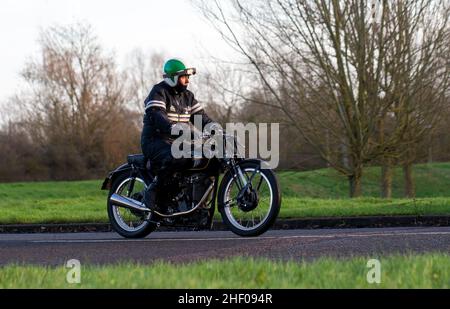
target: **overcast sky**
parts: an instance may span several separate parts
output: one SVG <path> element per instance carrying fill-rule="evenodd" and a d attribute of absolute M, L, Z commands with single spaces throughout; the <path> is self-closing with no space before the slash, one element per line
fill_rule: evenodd
<path fill-rule="evenodd" d="M 195 66 L 201 71 L 206 49 L 225 58 L 231 54 L 223 41 L 215 31 L 201 16 L 188 0 L 168 0 L 164 1 L 154 0 L 0 0 L 0 102 L 4 100 L 18 90 L 20 86 L 19 73 L 27 59 L 38 53 L 37 41 L 40 30 L 55 24 L 72 24 L 79 21 L 90 23 L 105 49 L 115 50 L 119 64 L 124 61 L 126 56 L 135 48 L 140 48 L 145 51 L 166 52 L 169 57 L 180 57 L 187 61 L 189 65 Z"/>

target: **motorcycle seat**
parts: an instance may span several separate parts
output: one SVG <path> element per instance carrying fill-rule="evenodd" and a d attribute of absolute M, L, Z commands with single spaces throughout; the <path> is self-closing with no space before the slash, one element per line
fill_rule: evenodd
<path fill-rule="evenodd" d="M 139 168 L 143 168 L 145 169 L 150 170 L 151 168 L 150 160 L 146 160 L 148 159 L 143 155 L 141 154 L 137 154 L 135 155 L 129 155 L 127 158 L 128 164 L 133 165 Z"/>

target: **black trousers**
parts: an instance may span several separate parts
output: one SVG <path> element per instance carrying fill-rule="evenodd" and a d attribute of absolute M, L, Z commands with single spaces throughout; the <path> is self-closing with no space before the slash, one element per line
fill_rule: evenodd
<path fill-rule="evenodd" d="M 143 140 L 142 143 L 142 150 L 144 155 L 149 159 L 152 165 L 156 167 L 158 179 L 164 182 L 165 180 L 169 178 L 177 171 L 182 171 L 193 167 L 193 160 L 189 158 L 185 158 L 175 159 L 171 152 L 171 145 L 170 141 L 160 138 L 151 138 L 153 139 Z"/>

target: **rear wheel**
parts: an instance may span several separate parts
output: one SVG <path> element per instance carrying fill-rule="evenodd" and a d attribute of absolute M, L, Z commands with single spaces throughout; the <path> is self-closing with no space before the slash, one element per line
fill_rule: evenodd
<path fill-rule="evenodd" d="M 108 198 L 107 206 L 108 216 L 112 227 L 117 233 L 126 238 L 142 238 L 147 236 L 157 228 L 156 224 L 150 221 L 152 214 L 132 210 L 112 204 L 110 200 L 111 195 L 115 193 L 116 194 L 134 199 L 138 201 L 142 202 L 143 198 L 143 193 L 146 187 L 145 181 L 137 176 L 135 179 L 135 183 L 131 191 L 129 190 L 130 184 L 133 178 L 130 176 L 129 171 L 118 176 L 113 182 Z"/>
<path fill-rule="evenodd" d="M 242 196 L 238 196 L 242 190 L 243 186 L 236 176 L 229 172 L 224 177 L 218 195 L 218 202 L 223 221 L 236 234 L 242 236 L 249 237 L 261 235 L 271 227 L 277 218 L 281 204 L 281 196 L 278 182 L 275 175 L 272 170 L 266 169 L 259 169 L 259 165 L 253 162 L 247 162 L 240 165 L 243 174 L 249 184 L 248 189 Z"/>

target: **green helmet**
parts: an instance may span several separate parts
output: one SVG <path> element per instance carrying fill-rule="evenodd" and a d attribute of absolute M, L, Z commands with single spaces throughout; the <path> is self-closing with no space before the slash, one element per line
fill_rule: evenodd
<path fill-rule="evenodd" d="M 165 64 L 163 69 L 164 73 L 163 77 L 165 82 L 172 87 L 178 86 L 177 85 L 179 76 L 181 76 L 188 75 L 188 76 L 197 74 L 196 73 L 196 69 L 194 68 L 186 68 L 186 66 L 180 60 L 176 59 L 169 59 Z"/>

